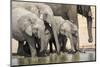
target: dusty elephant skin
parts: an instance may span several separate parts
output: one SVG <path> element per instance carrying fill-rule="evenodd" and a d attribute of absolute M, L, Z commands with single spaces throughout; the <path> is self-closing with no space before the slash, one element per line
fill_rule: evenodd
<path fill-rule="evenodd" d="M 52 17 L 54 16 L 53 13 L 52 9 L 47 5 L 43 3 L 32 3 L 28 2 L 30 3 L 24 2 L 12 2 L 13 5 L 12 8 L 21 7 L 22 7 L 32 12 L 33 13 L 34 13 L 39 17 L 45 21 L 47 22 L 45 23 L 49 23 L 51 26 L 53 30 L 54 38 L 56 43 L 57 49 L 57 53 L 61 52 L 60 51 L 59 48 L 60 48 L 57 35 L 57 31 L 55 31 L 54 26 L 54 22 Z"/>
<path fill-rule="evenodd" d="M 27 9 L 21 8 L 14 8 L 12 11 L 12 37 L 19 41 L 19 47 L 21 47 L 21 49 L 24 43 L 25 40 L 29 45 L 31 52 L 32 56 L 35 56 L 36 54 L 35 42 L 36 44 L 35 39 L 35 37 L 38 37 L 40 39 L 41 45 L 41 49 L 40 50 L 41 52 L 44 51 L 44 45 L 43 47 L 44 43 L 44 36 L 45 36 L 44 32 L 45 26 L 44 27 L 44 22 L 41 20 L 34 14 L 29 11 L 25 10 Z M 22 51 L 23 51 L 23 49 L 19 50 Z"/>
<path fill-rule="evenodd" d="M 50 6 L 49 8 L 48 4 L 46 5 L 46 4 L 42 4 L 42 3 L 26 3 L 26 2 L 12 2 L 13 6 L 11 7 L 16 8 L 16 7 L 22 7 L 30 11 L 30 12 L 34 13 L 42 19 L 47 22 L 45 22 L 51 24 L 51 26 L 54 26 L 52 27 L 53 28 L 54 38 L 56 41 L 55 43 L 57 44 L 55 46 L 56 46 L 56 49 L 58 53 L 60 51 L 60 46 L 59 46 L 60 45 L 58 41 L 59 40 L 57 35 L 57 30 L 55 30 L 55 26 L 54 24 L 56 21 L 54 21 L 54 18 L 50 18 L 53 17 L 53 12 L 54 12 L 54 15 L 56 15 L 58 14 L 61 16 L 65 19 L 68 18 L 67 15 L 65 14 L 65 11 L 64 8 L 63 8 L 63 10 L 61 8 L 64 7 L 64 5 L 62 6 L 62 5 L 60 5 L 58 6 L 58 10 L 60 10 L 61 9 L 62 11 L 58 11 L 58 13 L 55 12 L 56 11 L 56 9 L 55 10 L 53 9 L 53 12 L 52 12 L 52 9 L 51 9 L 52 7 Z M 69 13 L 69 15 L 68 15 L 71 19 L 70 20 L 75 20 L 76 21 L 77 20 L 77 17 L 76 17 L 76 11 L 74 11 L 74 9 L 76 9 L 76 6 L 74 6 L 74 7 L 73 6 L 70 6 L 70 7 L 73 7 L 73 10 L 72 11 L 74 11 L 75 14 L 72 15 L 70 15 L 71 13 Z M 70 8 L 67 9 L 67 10 L 70 10 Z M 56 7 L 53 5 L 54 7 Z M 75 17 L 73 18 L 73 17 Z M 51 47 L 53 47 L 51 46 Z M 68 6 L 69 7 L 69 6 Z M 51 7 L 51 8 L 50 8 Z M 66 7 L 67 8 L 67 7 Z M 62 11 L 63 11 L 63 12 Z M 70 12 L 70 11 L 69 11 Z M 67 13 L 67 12 L 66 12 Z M 76 23 L 76 22 L 75 22 Z M 58 43 L 58 44 L 57 43 Z"/>
<path fill-rule="evenodd" d="M 66 50 L 66 49 L 65 45 L 66 47 L 67 38 L 69 38 L 71 43 L 71 50 L 72 48 L 71 52 L 73 53 L 77 51 L 78 50 L 77 45 L 77 43 L 78 39 L 77 41 L 78 35 L 78 31 L 77 26 L 70 21 L 66 20 L 65 21 L 62 17 L 58 16 L 54 16 L 54 18 L 56 22 L 54 23 L 55 25 L 55 29 L 57 32 L 58 38 L 60 45 L 58 46 L 60 46 L 59 50 L 63 52 L 67 51 Z M 45 31 L 46 37 L 45 36 L 45 41 L 46 43 L 44 44 L 48 44 L 49 42 L 50 48 L 50 53 L 54 52 L 53 51 L 53 46 L 52 48 L 53 43 L 56 49 L 57 51 L 57 49 L 54 38 L 53 36 L 54 36 L 52 32 L 53 32 L 51 26 L 50 28 L 46 22 L 45 24 L 45 29 L 46 27 Z M 75 40 L 74 41 L 72 37 L 74 37 Z M 46 49 L 45 50 L 48 48 L 46 47 L 45 46 Z"/>
<path fill-rule="evenodd" d="M 78 27 L 77 14 L 78 13 L 79 13 L 86 17 L 87 19 L 87 26 L 89 38 L 89 40 L 87 41 L 91 42 L 93 41 L 92 34 L 92 18 L 90 6 L 80 6 L 80 7 L 76 5 L 71 5 L 59 4 L 55 5 L 57 4 L 50 4 L 38 3 L 34 3 L 20 2 L 12 2 L 13 6 L 12 7 L 13 9 L 18 7 L 22 7 L 31 12 L 36 14 L 39 18 L 44 20 L 46 24 L 47 23 L 50 24 L 53 31 L 53 34 L 54 38 L 52 40 L 56 41 L 52 43 L 54 43 L 57 45 L 55 45 L 57 52 L 60 52 L 61 47 L 62 43 L 60 41 L 59 35 L 57 34 L 57 30 L 55 30 L 56 25 L 54 23 L 56 22 L 53 17 L 54 15 L 57 16 L 61 16 L 65 19 L 71 20 L 72 22 L 73 23 L 77 25 Z M 72 51 L 76 51 L 74 50 L 78 51 L 79 50 L 79 46 L 75 44 L 77 44 L 77 41 L 78 39 L 72 34 L 73 35 L 71 39 L 71 35 L 70 37 L 72 46 Z M 45 40 L 45 44 L 49 43 L 47 42 L 49 41 L 46 41 L 50 39 L 48 37 L 51 35 L 47 35 L 46 37 L 47 39 Z M 41 47 L 45 47 L 43 46 L 40 47 L 40 44 L 38 44 L 39 48 L 36 49 L 39 50 L 40 50 Z M 52 53 L 52 48 L 50 48 L 51 50 Z M 45 50 L 47 49 L 43 49 L 41 50 Z M 63 44 L 62 49 L 64 46 Z M 50 27 L 49 24 L 48 26 Z M 61 39 L 63 40 L 62 37 Z M 51 44 L 50 46 L 52 47 Z M 90 35 L 89 33 L 90 31 Z M 66 40 L 66 38 L 64 39 Z M 76 40 L 74 40 L 75 38 Z M 66 43 L 66 41 L 64 42 Z M 47 46 L 46 44 L 45 46 Z"/>
<path fill-rule="evenodd" d="M 49 5 L 53 11 L 54 15 L 57 16 L 62 16 L 64 19 L 72 21 L 73 23 L 77 25 L 77 27 L 79 27 L 78 24 L 78 20 L 77 13 L 79 13 L 84 16 L 86 17 L 87 21 L 87 27 L 89 39 L 88 40 L 89 43 L 93 42 L 92 29 L 92 15 L 90 6 L 80 5 L 81 6 L 77 5 L 73 5 L 61 4 L 53 4 L 47 3 L 47 5 Z M 75 48 L 79 49 L 77 50 L 80 51 L 79 48 L 79 41 L 78 43 Z M 73 41 L 75 39 L 73 36 Z M 79 38 L 77 39 L 79 40 Z"/>
<path fill-rule="evenodd" d="M 91 42 L 93 41 L 92 30 L 92 14 L 90 6 L 84 5 L 73 5 L 59 4 L 48 4 L 50 3 L 46 4 L 49 5 L 53 11 L 54 15 L 57 16 L 61 16 L 65 19 L 68 20 L 66 19 L 73 21 L 73 23 L 77 25 L 78 26 L 77 12 L 78 13 L 79 13 L 84 16 L 86 17 L 87 21 L 87 25 L 88 35 L 89 37 L 88 42 L 92 43 Z"/>

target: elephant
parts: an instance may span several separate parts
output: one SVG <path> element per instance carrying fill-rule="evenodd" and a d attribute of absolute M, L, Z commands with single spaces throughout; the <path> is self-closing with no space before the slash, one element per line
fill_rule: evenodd
<path fill-rule="evenodd" d="M 35 45 L 36 47 L 36 41 L 35 37 L 39 38 L 40 40 L 41 45 L 39 46 L 41 46 L 40 53 L 44 51 L 45 45 L 44 46 L 45 42 L 44 39 L 45 41 L 45 35 L 44 31 L 45 31 L 44 21 L 41 20 L 38 16 L 31 12 L 21 7 L 16 8 L 12 9 L 12 24 L 11 22 L 12 26 L 12 30 L 11 28 L 12 32 L 12 38 L 16 39 L 19 43 L 19 47 L 22 47 L 20 48 L 19 48 L 19 52 L 22 51 L 23 51 L 23 47 L 25 40 L 27 44 L 28 42 L 28 46 L 29 45 L 32 57 L 35 56 L 36 56 L 36 50 Z"/>
<path fill-rule="evenodd" d="M 87 21 L 87 25 L 88 35 L 89 37 L 88 42 L 91 42 L 89 43 L 93 42 L 92 29 L 92 16 L 91 7 L 86 5 L 78 5 L 77 8 L 77 12 L 85 17 L 86 17 Z"/>
<path fill-rule="evenodd" d="M 61 16 L 66 20 L 70 20 L 71 22 L 77 26 L 78 29 L 78 24 L 77 11 L 77 5 L 73 5 L 63 4 L 52 4 L 54 3 L 50 4 L 52 3 L 47 3 L 47 6 L 48 4 L 51 8 L 54 14 L 54 16 Z M 77 50 L 77 51 L 81 51 L 79 49 L 79 39 L 78 37 Z M 75 38 L 73 37 L 72 37 L 73 39 Z M 79 35 L 78 34 L 78 36 L 79 36 Z"/>
<path fill-rule="evenodd" d="M 53 30 L 54 38 L 56 42 L 57 49 L 57 53 L 59 53 L 59 48 L 60 48 L 57 35 L 57 31 L 55 31 L 54 26 L 54 22 L 52 17 L 54 16 L 53 13 L 52 9 L 47 5 L 43 3 L 37 3 L 23 2 L 17 2 L 13 1 L 12 4 L 12 8 L 21 7 L 22 7 L 28 10 L 33 13 L 34 13 L 41 19 L 50 25 L 51 25 L 51 26 Z"/>
<path fill-rule="evenodd" d="M 62 37 L 65 39 L 65 43 L 64 47 L 65 47 L 67 40 L 66 38 L 70 38 L 69 39 L 71 44 L 71 48 L 72 52 L 74 52 L 78 51 L 78 46 L 77 48 L 78 40 L 78 29 L 76 25 L 74 24 L 72 24 L 74 23 L 68 20 L 65 20 L 63 17 L 59 16 L 54 16 L 55 22 L 56 20 L 55 25 L 55 30 L 56 30 L 58 34 L 62 34 L 64 36 L 60 36 Z M 73 40 L 76 39 L 75 41 Z M 61 39 L 61 41 L 62 41 L 62 40 Z M 64 37 L 65 37 L 65 38 L 64 38 Z"/>

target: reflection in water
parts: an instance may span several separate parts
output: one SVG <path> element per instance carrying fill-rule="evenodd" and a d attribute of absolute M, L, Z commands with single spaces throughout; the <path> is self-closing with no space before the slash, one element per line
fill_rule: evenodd
<path fill-rule="evenodd" d="M 80 59 L 80 54 L 78 53 L 72 56 L 72 61 L 74 62 L 75 61 L 79 61 Z"/>
<path fill-rule="evenodd" d="M 82 61 L 91 61 L 95 60 L 95 52 L 93 51 L 91 52 L 84 53 L 80 53 L 72 54 L 62 53 L 59 55 L 55 54 L 57 53 L 51 54 L 49 55 L 51 56 L 43 57 L 35 57 L 33 58 L 29 57 L 25 57 L 13 56 L 12 59 L 12 65 L 23 65 L 36 64 L 41 64 L 52 63 L 56 63 L 69 62 Z"/>

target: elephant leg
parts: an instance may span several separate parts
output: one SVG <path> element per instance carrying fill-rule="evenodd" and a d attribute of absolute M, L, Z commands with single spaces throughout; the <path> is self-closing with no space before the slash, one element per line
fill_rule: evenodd
<path fill-rule="evenodd" d="M 30 48 L 28 43 L 27 41 L 23 47 L 25 54 L 26 57 L 30 57 L 31 55 L 31 53 Z"/>
<path fill-rule="evenodd" d="M 56 44 L 57 53 L 58 53 L 59 55 L 60 51 L 59 48 L 60 50 L 60 45 L 58 41 L 57 31 L 53 30 L 55 42 Z"/>
<path fill-rule="evenodd" d="M 75 51 L 79 51 L 78 46 L 78 37 L 74 36 L 73 37 L 73 44 Z"/>
<path fill-rule="evenodd" d="M 42 40 L 41 42 L 42 43 L 38 45 L 39 47 L 39 49 L 38 56 L 43 57 L 44 57 L 48 55 L 47 49 L 48 45 L 48 40 L 44 38 L 44 44 Z"/>
<path fill-rule="evenodd" d="M 17 54 L 21 56 L 24 56 L 25 53 L 23 49 L 24 41 L 18 41 L 18 47 Z"/>
<path fill-rule="evenodd" d="M 35 38 L 36 44 L 35 42 L 36 45 L 35 46 L 37 53 L 38 55 L 41 48 L 40 44 L 40 40 L 37 38 Z"/>
<path fill-rule="evenodd" d="M 52 41 L 49 42 L 50 46 L 50 53 L 53 53 L 53 50 Z"/>
<path fill-rule="evenodd" d="M 89 16 L 87 18 L 87 27 L 89 39 L 88 40 L 89 43 L 93 42 L 92 29 L 92 18 L 93 17 Z"/>
<path fill-rule="evenodd" d="M 72 34 L 69 34 L 69 36 L 71 47 L 71 51 L 68 52 L 70 53 L 75 53 L 76 52 L 73 40 Z"/>
<path fill-rule="evenodd" d="M 60 52 L 60 45 L 58 40 L 58 36 L 56 28 L 56 24 L 54 23 L 56 22 L 53 17 L 52 19 L 52 16 L 50 16 L 51 20 L 51 24 L 54 37 L 54 38 L 56 45 L 58 55 Z"/>
<path fill-rule="evenodd" d="M 37 43 L 36 45 L 39 47 L 36 47 L 37 54 L 39 54 L 40 48 L 41 50 L 40 44 Z"/>
<path fill-rule="evenodd" d="M 65 37 L 62 42 L 62 47 L 61 48 L 62 50 L 60 51 L 65 52 L 67 51 L 66 47 L 67 39 Z"/>
<path fill-rule="evenodd" d="M 36 46 L 35 38 L 33 37 L 29 37 L 28 39 L 27 37 L 27 41 L 28 43 L 30 48 L 31 54 L 32 57 L 36 56 L 36 51 L 35 44 Z"/>
<path fill-rule="evenodd" d="M 47 46 L 44 47 L 46 48 L 42 47 L 41 48 L 41 44 L 38 44 L 38 48 L 36 49 L 37 51 L 37 56 L 39 57 L 43 57 L 47 56 L 48 52 L 47 51 Z M 39 50 L 43 49 L 42 50 L 42 51 Z"/>

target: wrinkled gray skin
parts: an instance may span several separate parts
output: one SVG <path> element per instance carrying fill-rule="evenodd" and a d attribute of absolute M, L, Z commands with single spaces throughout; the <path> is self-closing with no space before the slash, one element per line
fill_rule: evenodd
<path fill-rule="evenodd" d="M 59 52 L 59 48 L 60 48 L 57 35 L 57 31 L 55 31 L 54 26 L 54 22 L 56 21 L 52 21 L 55 19 L 51 18 L 54 16 L 53 13 L 52 9 L 47 5 L 43 3 L 33 3 L 27 2 L 29 3 L 25 2 L 12 2 L 12 8 L 21 7 L 23 7 L 28 10 L 32 12 L 33 13 L 34 13 L 39 17 L 45 21 L 46 23 L 50 24 L 53 30 L 54 38 L 56 42 L 57 50 L 58 54 Z"/>
<path fill-rule="evenodd" d="M 68 4 L 68 5 L 65 5 L 65 4 L 51 4 L 51 3 L 47 3 L 47 5 L 49 5 L 53 11 L 53 12 L 55 16 L 62 16 L 64 19 L 72 21 L 75 24 L 77 25 L 78 28 L 78 18 L 77 18 L 77 13 L 80 13 L 81 15 L 85 16 L 87 20 L 87 30 L 88 30 L 88 36 L 89 36 L 88 42 L 90 42 L 91 43 L 93 41 L 93 37 L 92 37 L 92 13 L 91 12 L 90 6 L 82 6 L 82 5 L 80 5 L 80 9 L 78 5 L 70 5 Z M 78 44 L 76 44 L 77 43 L 77 40 L 79 41 L 79 38 L 77 39 L 73 37 L 73 43 L 76 44 L 76 47 L 75 48 L 77 47 L 76 51 L 81 51 L 79 50 L 79 42 L 78 42 Z M 76 39 L 76 40 L 75 40 Z M 75 42 L 76 41 L 76 42 Z"/>
<path fill-rule="evenodd" d="M 53 11 L 53 12 L 55 16 L 62 16 L 65 20 L 69 20 L 73 22 L 71 23 L 75 23 L 73 24 L 77 25 L 78 28 L 78 24 L 77 11 L 77 6 L 76 5 L 72 5 L 58 4 L 53 4 L 47 3 L 47 5 L 49 5 Z M 77 47 L 76 51 L 80 50 L 79 49 L 79 43 L 80 42 L 76 41 L 77 42 L 73 41 L 73 44 L 76 44 Z M 72 37 L 72 40 L 74 40 L 74 37 Z M 79 38 L 76 39 L 79 40 Z M 75 48 L 76 48 L 76 47 L 75 46 Z M 72 48 L 72 50 L 73 50 L 73 49 Z"/>
<path fill-rule="evenodd" d="M 77 12 L 78 13 L 79 13 L 84 16 L 86 17 L 87 21 L 87 25 L 88 35 L 89 37 L 88 42 L 92 43 L 91 42 L 93 41 L 92 30 L 92 14 L 90 6 L 86 5 L 72 5 L 58 4 L 49 4 L 48 2 L 48 4 L 52 9 L 55 16 L 61 16 L 65 19 L 68 20 L 66 19 L 73 21 L 73 23 L 77 25 L 78 26 Z"/>
<path fill-rule="evenodd" d="M 31 55 L 34 56 L 36 55 L 35 41 L 35 37 L 38 37 L 40 39 L 41 45 L 40 44 L 41 47 L 40 52 L 42 52 L 44 48 L 44 41 L 45 37 L 43 36 L 45 36 L 44 31 L 45 29 L 44 22 L 40 19 L 34 14 L 27 10 L 23 8 L 13 8 L 12 11 L 12 37 L 17 40 L 19 41 L 19 45 L 21 48 L 23 45 L 25 40 L 27 43 L 28 43 L 31 51 Z M 23 51 L 22 47 L 20 50 L 20 48 L 19 47 L 20 52 L 22 50 Z"/>
<path fill-rule="evenodd" d="M 78 30 L 77 26 L 70 21 L 66 20 L 65 21 L 62 17 L 58 16 L 54 16 L 54 21 L 57 21 L 53 24 L 55 25 L 55 29 L 57 32 L 58 39 L 60 44 L 59 46 L 61 47 L 58 49 L 62 51 L 62 49 L 66 50 L 65 45 L 66 47 L 67 38 L 71 39 L 70 40 L 71 46 L 71 50 L 72 52 L 76 52 L 78 49 L 76 43 L 77 45 L 78 37 Z M 52 29 L 47 25 L 49 24 L 45 24 L 46 29 L 46 33 L 48 34 L 46 38 L 44 39 L 48 41 L 44 41 L 47 42 L 47 45 L 49 42 L 50 46 L 50 52 L 53 52 L 52 48 L 52 44 L 53 42 L 56 49 L 57 50 L 56 46 L 57 47 L 55 44 L 55 41 L 52 33 Z M 73 38 L 72 39 L 72 37 L 73 37 Z M 74 39 L 75 39 L 75 40 L 74 41 Z"/>

